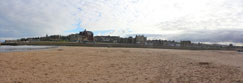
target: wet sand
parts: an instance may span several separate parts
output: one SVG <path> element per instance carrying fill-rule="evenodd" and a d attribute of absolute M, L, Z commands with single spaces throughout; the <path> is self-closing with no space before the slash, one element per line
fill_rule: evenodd
<path fill-rule="evenodd" d="M 3 83 L 243 83 L 243 53 L 239 53 L 235 51 L 216 51 L 206 50 L 202 51 L 198 50 L 197 51 L 187 50 L 160 49 L 130 48 L 106 48 L 96 47 L 61 47 L 45 50 L 22 52 L 14 52 L 0 53 L 0 82 Z"/>
<path fill-rule="evenodd" d="M 3 45 L 5 46 L 0 46 L 0 52 L 10 52 L 23 51 L 39 50 L 43 49 L 56 48 L 58 47 L 56 46 L 39 46 L 27 45 L 23 45 L 13 46 Z"/>

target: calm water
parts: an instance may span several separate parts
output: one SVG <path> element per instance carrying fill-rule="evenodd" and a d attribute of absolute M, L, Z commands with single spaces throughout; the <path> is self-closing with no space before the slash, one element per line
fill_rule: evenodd
<path fill-rule="evenodd" d="M 23 51 L 36 50 L 43 49 L 54 48 L 57 46 L 30 46 L 24 45 L 22 46 L 0 46 L 0 52 L 10 52 L 19 51 Z"/>

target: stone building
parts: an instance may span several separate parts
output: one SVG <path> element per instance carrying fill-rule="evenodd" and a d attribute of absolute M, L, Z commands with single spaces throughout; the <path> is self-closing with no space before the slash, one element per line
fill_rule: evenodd
<path fill-rule="evenodd" d="M 94 39 L 95 42 L 99 42 L 110 43 L 118 43 L 119 39 L 120 41 L 120 36 L 95 36 Z"/>
<path fill-rule="evenodd" d="M 192 45 L 191 41 L 182 41 L 180 42 L 181 46 L 185 47 L 186 46 L 191 46 Z"/>
<path fill-rule="evenodd" d="M 74 42 L 80 42 L 82 40 L 82 36 L 78 34 L 70 34 L 69 36 L 68 34 L 69 41 Z"/>
<path fill-rule="evenodd" d="M 166 40 L 148 40 L 146 43 L 146 45 L 150 45 L 159 46 L 172 46 L 172 47 L 176 46 L 180 46 L 178 43 L 178 42 Z"/>
<path fill-rule="evenodd" d="M 88 41 L 94 41 L 93 34 L 94 33 L 90 31 L 86 31 L 86 28 L 84 31 L 79 33 L 79 35 L 83 38 L 80 40 L 85 42 Z"/>
<path fill-rule="evenodd" d="M 17 43 L 19 41 L 15 40 L 5 40 L 4 44 L 5 43 Z"/>
<path fill-rule="evenodd" d="M 131 37 L 125 38 L 120 38 L 119 43 L 134 44 L 137 42 L 135 42 L 135 38 L 134 38 L 130 36 Z"/>
<path fill-rule="evenodd" d="M 69 41 L 74 42 L 89 42 L 94 40 L 93 35 L 94 34 L 90 31 L 88 31 L 84 30 L 84 31 L 79 33 L 73 34 L 68 35 L 67 37 Z"/>
<path fill-rule="evenodd" d="M 52 35 L 48 37 L 50 40 L 51 41 L 61 41 L 62 39 L 61 40 L 61 35 Z"/>
<path fill-rule="evenodd" d="M 148 40 L 147 39 L 144 35 L 136 35 L 135 40 L 136 44 L 146 44 L 144 43 Z"/>

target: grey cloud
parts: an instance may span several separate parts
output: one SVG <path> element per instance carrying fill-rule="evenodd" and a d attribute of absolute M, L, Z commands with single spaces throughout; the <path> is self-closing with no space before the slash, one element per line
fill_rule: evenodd
<path fill-rule="evenodd" d="M 193 31 L 189 31 L 179 35 L 171 37 L 171 39 L 180 40 L 189 40 L 201 42 L 228 42 L 243 43 L 243 29 L 239 30 L 207 30 Z"/>
<path fill-rule="evenodd" d="M 60 34 L 64 31 L 73 27 L 70 27 L 75 21 L 70 12 L 71 11 L 75 11 L 69 8 L 65 8 L 64 5 L 67 3 L 62 3 L 62 1 L 57 1 L 59 2 L 52 0 L 53 1 L 45 0 L 17 0 L 1 0 L 0 3 L 0 37 L 10 37 L 15 38 L 24 37 L 35 36 L 39 36 L 47 34 Z"/>
<path fill-rule="evenodd" d="M 189 40 L 195 42 L 212 42 L 210 43 L 224 42 L 241 43 L 242 45 L 243 41 L 243 29 L 238 29 L 240 30 L 207 30 L 191 31 L 187 31 L 180 34 L 143 34 L 146 36 L 150 39 L 164 39 L 162 38 L 169 40 L 177 40 L 175 41 Z"/>
<path fill-rule="evenodd" d="M 201 14 L 195 13 L 197 14 L 190 14 L 175 18 L 172 20 L 166 21 L 162 21 L 160 24 L 156 25 L 162 29 L 160 30 L 184 30 L 203 29 L 239 29 L 243 27 L 243 1 L 241 0 L 235 0 L 233 1 L 229 0 L 225 0 L 219 5 L 214 5 L 217 4 L 212 2 L 207 5 L 209 8 L 206 10 L 200 11 Z"/>
<path fill-rule="evenodd" d="M 243 43 L 243 13 L 243 4 L 242 0 L 238 0 L 230 2 L 226 0 L 228 2 L 225 2 L 217 7 L 212 7 L 212 9 L 208 10 L 212 12 L 203 12 L 201 13 L 206 13 L 199 16 L 193 14 L 181 17 L 175 18 L 174 20 L 170 21 L 164 21 L 157 25 L 162 31 L 169 31 L 180 30 L 183 32 L 176 34 L 172 34 L 164 36 L 163 37 L 167 39 L 176 40 L 180 41 L 181 40 L 191 40 L 195 42 L 226 42 Z"/>
<path fill-rule="evenodd" d="M 162 0 L 154 0 L 150 1 L 144 0 L 130 0 L 128 1 L 122 0 L 70 0 L 72 1 L 66 0 L 0 0 L 0 38 L 14 38 L 36 36 L 42 36 L 46 34 L 63 34 L 67 30 L 71 30 L 77 27 L 72 25 L 78 22 L 78 20 L 82 22 L 81 26 L 90 30 L 113 30 L 118 31 L 111 34 L 129 34 L 132 32 L 141 32 L 139 33 L 148 32 L 152 34 L 148 35 L 149 37 L 173 40 L 190 40 L 202 42 L 222 42 L 220 41 L 229 42 L 227 41 L 236 42 L 242 42 L 243 14 L 243 4 L 242 0 L 233 0 L 211 1 L 207 0 L 208 4 L 207 8 L 202 8 L 203 11 L 196 10 L 192 12 L 187 9 L 194 9 L 187 5 L 194 5 L 188 2 L 191 0 L 185 0 L 185 2 L 180 0 L 176 1 Z M 154 35 L 152 31 L 147 30 L 170 31 L 182 31 L 182 33 L 174 34 L 160 34 Z M 167 7 L 171 7 L 172 2 L 173 3 L 179 3 L 174 6 L 166 11 Z M 117 30 L 125 30 L 130 29 L 129 31 L 123 32 Z M 184 3 L 189 7 L 184 8 Z M 183 13 L 181 14 L 169 14 L 172 13 Z M 157 25 L 154 28 L 154 24 L 159 24 Z M 178 6 L 178 9 L 173 7 Z M 154 29 L 147 29 L 151 27 Z M 166 5 L 168 2 L 168 6 Z M 166 18 L 168 14 L 168 18 Z"/>

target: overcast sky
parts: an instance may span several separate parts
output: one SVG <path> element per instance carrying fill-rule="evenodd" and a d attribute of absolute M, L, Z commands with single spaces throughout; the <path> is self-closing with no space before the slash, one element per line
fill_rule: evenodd
<path fill-rule="evenodd" d="M 181 41 L 179 40 L 191 40 L 195 42 L 205 42 L 220 43 L 224 42 L 229 43 L 243 43 L 243 0 L 0 0 L 0 40 L 11 39 L 26 37 L 42 36 L 54 34 L 66 35 L 72 33 L 76 33 L 84 29 L 92 31 L 97 35 L 112 35 L 125 36 L 137 34 L 143 34 L 152 39 L 164 39 Z"/>

